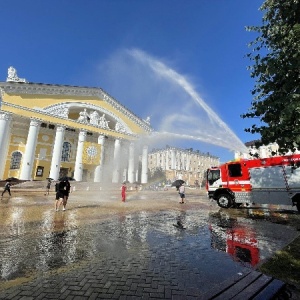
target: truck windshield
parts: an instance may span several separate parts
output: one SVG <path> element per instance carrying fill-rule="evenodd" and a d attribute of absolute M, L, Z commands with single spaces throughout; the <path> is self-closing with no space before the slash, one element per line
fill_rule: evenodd
<path fill-rule="evenodd" d="M 207 180 L 211 186 L 215 181 L 217 181 L 219 178 L 220 180 L 220 170 L 218 169 L 214 170 L 208 170 L 207 173 Z"/>

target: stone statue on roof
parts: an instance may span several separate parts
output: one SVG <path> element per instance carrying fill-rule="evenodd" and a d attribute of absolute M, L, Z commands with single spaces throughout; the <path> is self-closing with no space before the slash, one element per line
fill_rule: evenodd
<path fill-rule="evenodd" d="M 85 123 L 88 123 L 89 118 L 89 114 L 87 112 L 85 108 L 84 109 L 84 110 L 79 113 L 79 117 L 78 117 L 77 121 Z"/>
<path fill-rule="evenodd" d="M 26 79 L 22 78 L 20 78 L 18 77 L 16 69 L 14 67 L 10 66 L 8 69 L 8 76 L 6 81 L 9 82 L 27 82 Z"/>
<path fill-rule="evenodd" d="M 109 120 L 108 122 L 106 119 L 105 114 L 103 114 L 99 119 L 99 126 L 103 128 L 109 128 L 108 125 Z"/>
<path fill-rule="evenodd" d="M 90 115 L 90 124 L 94 125 L 98 125 L 99 123 L 99 115 L 97 111 L 93 111 Z"/>
<path fill-rule="evenodd" d="M 125 128 L 124 127 L 121 123 L 117 121 L 115 125 L 115 131 L 122 132 L 126 132 Z"/>

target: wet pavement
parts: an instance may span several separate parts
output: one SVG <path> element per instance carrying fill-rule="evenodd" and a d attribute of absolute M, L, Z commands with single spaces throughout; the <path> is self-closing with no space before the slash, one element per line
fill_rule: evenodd
<path fill-rule="evenodd" d="M 290 207 L 283 210 L 276 207 L 269 207 L 225 210 L 218 207 L 215 202 L 208 201 L 203 191 L 195 190 L 187 190 L 187 200 L 185 204 L 179 204 L 179 198 L 175 190 L 129 192 L 127 202 L 122 203 L 120 199 L 120 191 L 79 191 L 72 193 L 66 211 L 54 212 L 54 195 L 46 196 L 38 193 L 26 194 L 15 193 L 12 197 L 2 197 L 0 204 L 0 299 L 196 299 L 222 281 L 255 268 L 265 260 L 292 241 L 299 234 L 296 229 L 288 225 L 289 217 L 298 218 L 298 213 Z M 175 226 L 179 220 L 183 225 L 184 229 Z"/>

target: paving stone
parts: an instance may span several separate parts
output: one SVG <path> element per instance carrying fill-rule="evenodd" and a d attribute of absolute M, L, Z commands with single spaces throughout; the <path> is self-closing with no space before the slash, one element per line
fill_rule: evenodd
<path fill-rule="evenodd" d="M 83 296 L 85 293 L 85 291 L 70 291 L 70 295 L 79 296 Z"/>
<path fill-rule="evenodd" d="M 66 288 L 61 294 L 60 293 L 59 299 L 65 299 L 70 295 L 71 291 Z"/>
<path fill-rule="evenodd" d="M 74 300 L 74 296 L 70 295 L 69 295 L 64 299 L 67 300 Z"/>
<path fill-rule="evenodd" d="M 81 286 L 81 290 L 83 291 L 87 291 L 91 286 L 92 285 L 88 282 L 86 283 L 84 284 L 86 285 Z"/>
<path fill-rule="evenodd" d="M 116 289 L 112 296 L 113 299 L 119 299 L 120 296 L 122 292 L 121 290 Z"/>
<path fill-rule="evenodd" d="M 42 300 L 46 298 L 46 293 L 41 293 L 36 296 L 34 296 L 34 299 L 37 300 Z"/>
<path fill-rule="evenodd" d="M 98 293 L 92 293 L 88 298 L 88 300 L 94 300 L 98 299 Z"/>

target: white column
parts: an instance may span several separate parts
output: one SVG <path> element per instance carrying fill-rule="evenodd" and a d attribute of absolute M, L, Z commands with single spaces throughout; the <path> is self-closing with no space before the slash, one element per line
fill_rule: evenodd
<path fill-rule="evenodd" d="M 176 169 L 176 160 L 175 151 L 173 148 L 171 151 L 171 169 L 174 170 Z"/>
<path fill-rule="evenodd" d="M 119 182 L 120 174 L 120 150 L 121 144 L 119 139 L 117 139 L 115 140 L 114 155 L 114 164 L 113 168 L 112 183 L 117 183 Z"/>
<path fill-rule="evenodd" d="M 141 183 L 143 184 L 148 182 L 148 147 L 146 146 L 143 147 L 142 158 L 142 164 L 141 179 Z"/>
<path fill-rule="evenodd" d="M 22 166 L 20 174 L 20 179 L 25 180 L 30 180 L 31 178 L 33 166 L 35 159 L 35 155 L 37 140 L 41 121 L 35 119 L 31 119 L 30 124 L 28 135 L 26 143 L 25 152 L 22 161 Z"/>
<path fill-rule="evenodd" d="M 63 126 L 57 126 L 53 149 L 52 153 L 52 157 L 50 171 L 49 177 L 55 179 L 53 180 L 58 180 L 59 178 L 60 167 L 62 154 L 62 150 L 64 139 L 65 131 L 65 127 Z"/>
<path fill-rule="evenodd" d="M 104 150 L 105 140 L 105 136 L 101 135 L 99 135 L 98 140 L 98 144 L 101 145 L 100 163 L 95 169 L 94 178 L 94 182 L 101 182 L 103 181 L 103 177 L 104 159 Z"/>
<path fill-rule="evenodd" d="M 162 169 L 165 170 L 166 170 L 166 165 L 167 159 L 166 161 L 167 153 L 164 151 L 162 154 Z"/>
<path fill-rule="evenodd" d="M 85 130 L 81 130 L 79 134 L 78 141 L 77 151 L 76 156 L 75 166 L 74 175 L 74 179 L 77 181 L 82 181 L 83 167 L 82 163 L 82 159 L 83 153 L 84 143 L 86 140 L 86 136 L 87 134 Z"/>
<path fill-rule="evenodd" d="M 166 169 L 164 170 L 169 170 L 170 169 L 169 162 L 170 150 L 167 150 L 166 153 Z"/>
<path fill-rule="evenodd" d="M 261 146 L 259 150 L 260 150 L 260 158 L 267 158 L 267 147 L 265 146 Z"/>
<path fill-rule="evenodd" d="M 126 182 L 128 180 L 127 176 L 128 178 L 128 171 L 125 167 L 123 170 L 122 178 L 122 182 Z"/>
<path fill-rule="evenodd" d="M 132 141 L 129 146 L 129 153 L 128 170 L 128 180 L 131 184 L 132 183 L 135 181 L 135 173 L 134 171 L 135 159 L 134 155 L 135 151 L 134 144 Z"/>
<path fill-rule="evenodd" d="M 0 178 L 3 178 L 3 174 L 5 167 L 6 160 L 8 147 L 10 127 L 10 125 L 12 117 L 10 113 L 2 112 L 0 114 Z"/>

